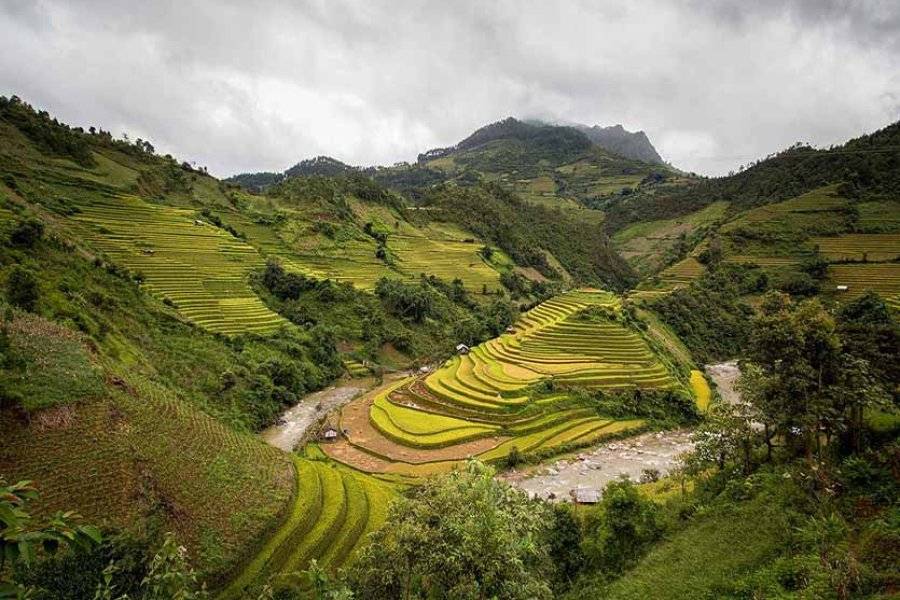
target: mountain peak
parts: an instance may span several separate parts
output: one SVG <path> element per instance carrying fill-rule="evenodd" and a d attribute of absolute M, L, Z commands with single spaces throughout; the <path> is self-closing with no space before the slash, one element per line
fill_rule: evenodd
<path fill-rule="evenodd" d="M 589 126 L 578 124 L 573 127 L 585 134 L 592 142 L 610 151 L 619 155 L 652 164 L 664 164 L 664 161 L 652 144 L 644 131 L 629 132 L 620 124 L 604 127 L 597 125 Z"/>

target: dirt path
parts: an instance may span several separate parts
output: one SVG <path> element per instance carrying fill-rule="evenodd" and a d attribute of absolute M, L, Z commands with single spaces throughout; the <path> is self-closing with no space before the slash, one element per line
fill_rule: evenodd
<path fill-rule="evenodd" d="M 635 481 L 639 480 L 644 469 L 657 469 L 661 475 L 667 474 L 676 464 L 679 455 L 692 449 L 689 430 L 649 433 L 626 439 L 613 441 L 579 453 L 576 457 L 555 462 L 548 466 L 540 467 L 529 472 L 514 471 L 501 475 L 502 479 L 534 496 L 559 501 L 568 501 L 572 490 L 579 488 L 601 491 L 606 484 L 625 475 Z"/>
<path fill-rule="evenodd" d="M 740 402 L 740 394 L 735 388 L 736 383 L 741 374 L 737 361 L 729 361 L 723 363 L 706 365 L 705 370 L 707 374 L 714 382 L 720 395 L 724 401 L 730 404 L 734 404 Z"/>
<path fill-rule="evenodd" d="M 262 439 L 271 445 L 288 452 L 292 451 L 303 437 L 307 430 L 317 419 L 330 411 L 347 403 L 368 389 L 365 385 L 365 380 L 355 384 L 328 388 L 308 395 L 303 398 L 294 406 L 283 413 L 279 424 L 272 426 L 261 432 Z"/>

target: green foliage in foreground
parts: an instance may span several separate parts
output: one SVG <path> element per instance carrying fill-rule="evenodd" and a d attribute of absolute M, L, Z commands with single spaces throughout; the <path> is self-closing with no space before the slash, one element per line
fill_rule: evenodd
<path fill-rule="evenodd" d="M 637 565 L 620 578 L 607 579 L 601 575 L 590 576 L 570 593 L 569 598 L 664 599 L 705 598 L 722 598 L 736 577 L 759 566 L 785 547 L 784 535 L 792 524 L 785 511 L 785 502 L 778 492 L 780 483 L 777 478 L 770 478 L 766 492 L 756 491 L 752 500 L 735 501 L 725 496 L 716 499 L 698 515 L 683 523 L 660 544 L 652 549 Z M 631 547 L 626 554 L 611 557 L 613 564 L 636 555 Z M 598 551 L 604 557 L 610 552 L 611 547 L 601 545 Z M 635 547 L 649 535 L 646 531 L 639 539 L 631 543 Z"/>
<path fill-rule="evenodd" d="M 410 498 L 398 501 L 392 506 L 386 525 L 374 536 L 353 567 L 349 579 L 357 597 L 364 599 L 403 598 L 442 598 L 477 599 L 483 598 L 532 599 L 552 597 L 548 577 L 552 572 L 547 545 L 548 526 L 552 521 L 545 505 L 527 500 L 523 494 L 493 479 L 493 471 L 476 463 L 471 463 L 467 469 L 430 482 L 413 491 Z"/>
<path fill-rule="evenodd" d="M 38 498 L 38 492 L 29 481 L 21 481 L 10 485 L 0 476 L 0 598 L 25 598 L 31 595 L 33 590 L 7 579 L 7 575 L 19 564 L 31 565 L 40 551 L 52 555 L 62 547 L 69 547 L 79 551 L 88 550 L 103 539 L 97 527 L 76 524 L 81 517 L 75 512 L 58 512 L 44 522 L 37 522 L 30 513 L 29 504 Z"/>
<path fill-rule="evenodd" d="M 598 507 L 589 514 L 585 528 L 585 539 L 584 544 L 588 567 L 604 573 L 616 574 L 633 565 L 652 543 L 659 539 L 663 532 L 659 507 L 651 501 L 647 500 L 629 480 L 613 481 L 605 487 L 602 500 Z"/>

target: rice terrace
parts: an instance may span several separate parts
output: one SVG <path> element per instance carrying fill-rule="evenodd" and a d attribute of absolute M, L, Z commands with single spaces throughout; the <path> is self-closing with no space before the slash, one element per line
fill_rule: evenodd
<path fill-rule="evenodd" d="M 0 600 L 887 600 L 900 594 L 900 97 L 900 6 L 890 2 L 675 3 L 499 1 L 187 3 L 43 1 L 0 3 Z"/>

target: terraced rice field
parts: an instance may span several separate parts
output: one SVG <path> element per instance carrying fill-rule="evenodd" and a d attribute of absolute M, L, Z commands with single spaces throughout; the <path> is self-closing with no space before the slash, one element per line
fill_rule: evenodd
<path fill-rule="evenodd" d="M 487 264 L 477 252 L 483 245 L 451 239 L 437 239 L 423 236 L 398 236 L 389 237 L 388 247 L 397 255 L 398 261 L 397 268 L 409 277 L 417 277 L 421 273 L 431 274 L 448 281 L 458 278 L 462 280 L 467 289 L 478 292 L 485 288 L 491 292 L 500 288 L 499 273 Z"/>
<path fill-rule="evenodd" d="M 835 186 L 826 186 L 788 200 L 763 206 L 747 211 L 721 228 L 721 232 L 728 232 L 743 227 L 750 227 L 775 231 L 803 231 L 808 234 L 817 232 L 828 233 L 835 230 L 844 230 L 847 218 L 844 212 L 850 204 L 848 200 L 837 195 Z"/>
<path fill-rule="evenodd" d="M 171 301 L 186 318 L 211 331 L 225 334 L 252 333 L 270 333 L 288 322 L 266 307 L 250 287 L 247 280 L 250 271 L 264 266 L 263 259 L 254 248 L 212 225 L 197 220 L 194 211 L 151 204 L 136 197 L 122 196 L 117 198 L 98 199 L 80 206 L 81 211 L 74 218 L 84 224 L 91 243 L 103 252 L 109 260 L 143 276 L 142 287 L 159 298 Z"/>
<path fill-rule="evenodd" d="M 643 284 L 629 295 L 632 299 L 652 299 L 661 295 L 669 293 L 677 289 L 688 285 L 703 274 L 704 266 L 693 257 L 688 257 L 665 269 L 657 275 L 658 283 L 650 284 Z"/>
<path fill-rule="evenodd" d="M 688 257 L 678 262 L 661 272 L 660 277 L 663 281 L 675 285 L 679 284 L 684 285 L 688 284 L 698 277 L 704 272 L 704 266 L 693 257 Z"/>
<path fill-rule="evenodd" d="M 763 267 L 778 267 L 796 265 L 800 263 L 799 259 L 795 257 L 769 256 L 741 255 L 730 255 L 725 258 L 725 262 L 739 264 L 754 264 Z"/>
<path fill-rule="evenodd" d="M 835 297 L 841 301 L 854 299 L 862 295 L 867 291 L 874 291 L 884 298 L 887 304 L 896 310 L 900 310 L 900 263 L 868 263 L 866 264 L 838 264 L 829 266 L 828 271 L 829 280 L 834 286 L 845 285 L 849 288 L 846 292 L 838 292 Z"/>
<path fill-rule="evenodd" d="M 504 460 L 514 448 L 521 453 L 547 453 L 644 427 L 642 420 L 613 420 L 571 400 L 565 386 L 598 389 L 637 388 L 673 388 L 680 385 L 639 334 L 608 317 L 584 311 L 595 306 L 614 314 L 619 301 L 614 295 L 594 290 L 581 290 L 550 299 L 522 316 L 509 333 L 475 347 L 467 354 L 453 357 L 432 373 L 393 381 L 342 408 L 341 427 L 348 433 L 343 440 L 322 447 L 329 456 L 363 471 L 416 477 L 449 470 L 470 456 L 487 461 Z M 558 392 L 538 394 L 529 386 L 550 379 L 560 387 Z"/>
<path fill-rule="evenodd" d="M 889 261 L 900 258 L 900 234 L 894 233 L 885 233 L 883 234 L 851 234 L 834 237 L 820 237 L 811 239 L 811 243 L 818 246 L 822 256 L 829 261 L 864 260 L 875 262 Z"/>
<path fill-rule="evenodd" d="M 391 487 L 373 478 L 327 461 L 303 459 L 295 456 L 296 486 L 292 507 L 282 524 L 268 539 L 265 544 L 231 581 L 219 596 L 219 600 L 229 600 L 247 597 L 247 591 L 275 576 L 294 577 L 289 574 L 307 570 L 310 561 L 314 559 L 323 567 L 333 572 L 347 563 L 364 543 L 368 534 L 376 530 L 386 519 L 388 507 L 396 492 Z"/>
<path fill-rule="evenodd" d="M 42 493 L 34 508 L 37 514 L 50 515 L 57 511 L 76 510 L 89 522 L 120 529 L 140 530 L 146 526 L 146 502 L 164 501 L 177 510 L 160 512 L 160 526 L 175 532 L 198 560 L 198 567 L 216 574 L 240 562 L 247 552 L 247 541 L 264 537 L 291 500 L 292 468 L 288 456 L 250 434 L 239 433 L 158 386 L 131 373 L 115 373 L 127 383 L 128 393 L 111 388 L 112 396 L 45 411 L 25 427 L 9 410 L 0 415 L 0 472 L 14 480 L 31 479 Z M 200 549 L 211 540 L 219 553 L 210 560 Z"/>
<path fill-rule="evenodd" d="M 448 281 L 459 278 L 468 290 L 479 293 L 486 289 L 492 292 L 500 288 L 499 272 L 483 260 L 478 252 L 485 245 L 464 231 L 437 225 L 419 228 L 404 220 L 397 220 L 398 229 L 389 235 L 387 245 L 394 262 L 390 266 L 375 256 L 377 246 L 373 239 L 366 236 L 356 239 L 337 241 L 317 235 L 303 235 L 295 239 L 285 233 L 279 233 L 274 227 L 257 224 L 241 214 L 228 213 L 223 215 L 224 220 L 246 235 L 252 244 L 268 256 L 278 257 L 287 269 L 319 279 L 330 279 L 351 284 L 361 289 L 372 290 L 379 279 L 385 277 L 408 280 L 417 279 L 421 273 L 434 275 Z M 357 207 L 359 213 L 370 216 L 373 210 L 365 211 Z M 390 221 L 401 218 L 391 216 Z"/>

